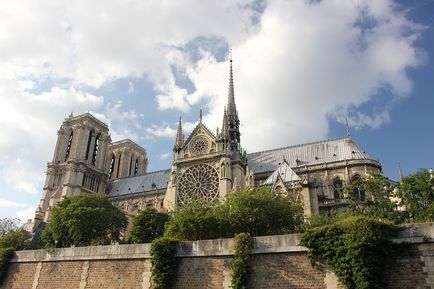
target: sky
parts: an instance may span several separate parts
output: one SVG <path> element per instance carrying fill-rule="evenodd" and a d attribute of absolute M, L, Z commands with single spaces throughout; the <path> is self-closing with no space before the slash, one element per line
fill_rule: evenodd
<path fill-rule="evenodd" d="M 203 109 L 203 123 L 213 131 L 221 124 L 224 106 L 227 102 L 230 49 L 233 59 L 236 103 L 241 123 L 241 143 L 248 153 L 346 135 L 346 118 L 353 139 L 360 147 L 382 163 L 384 176 L 397 180 L 399 162 L 404 174 L 414 173 L 419 168 L 434 167 L 434 96 L 434 0 L 221 0 L 217 1 L 189 0 L 180 1 L 158 0 L 34 1 L 30 0 L 0 1 L 0 217 L 33 218 L 43 188 L 47 162 L 52 160 L 58 130 L 63 120 L 72 112 L 77 115 L 88 111 L 109 125 L 113 141 L 129 138 L 146 148 L 149 160 L 149 171 L 169 168 L 178 119 L 181 115 L 187 133 L 193 129 L 199 118 L 199 110 Z"/>

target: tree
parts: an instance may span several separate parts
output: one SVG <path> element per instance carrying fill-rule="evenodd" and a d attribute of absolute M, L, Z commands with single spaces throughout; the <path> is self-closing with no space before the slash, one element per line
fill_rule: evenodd
<path fill-rule="evenodd" d="M 303 214 L 302 205 L 289 196 L 279 194 L 266 188 L 259 188 L 251 190 L 249 189 L 231 192 L 224 203 L 217 208 L 217 213 L 224 227 L 222 229 L 228 233 L 230 238 L 236 234 L 244 232 L 252 236 L 257 236 L 279 234 L 293 233 L 300 227 L 303 222 Z"/>
<path fill-rule="evenodd" d="M 14 250 L 24 249 L 30 247 L 30 242 L 31 234 L 28 232 L 24 230 L 20 229 L 13 231 L 7 233 L 2 236 L 0 236 L 0 248 L 11 248 Z"/>
<path fill-rule="evenodd" d="M 192 200 L 192 201 L 179 207 L 177 210 L 171 213 L 170 218 L 166 226 L 164 235 L 169 238 L 181 240 L 191 240 L 210 239 L 224 237 L 225 235 L 221 233 L 219 220 L 215 214 L 216 204 L 198 200 Z"/>
<path fill-rule="evenodd" d="M 128 235 L 127 242 L 130 243 L 149 243 L 158 237 L 162 236 L 164 232 L 164 227 L 169 218 L 168 214 L 164 213 L 159 213 L 154 209 L 148 208 L 138 213 L 133 219 L 132 227 Z"/>
<path fill-rule="evenodd" d="M 351 203 L 350 209 L 353 213 L 369 215 L 369 216 L 380 219 L 386 219 L 395 222 L 401 222 L 400 214 L 397 209 L 398 203 L 392 199 L 396 196 L 396 187 L 390 180 L 379 174 L 373 174 L 358 179 L 348 185 L 344 185 L 342 189 L 345 195 L 350 199 Z"/>
<path fill-rule="evenodd" d="M 190 203 L 184 205 L 172 214 L 170 219 L 166 226 L 165 236 L 182 240 L 192 240 L 216 238 L 230 238 L 239 233 L 247 233 L 252 236 L 279 234 L 290 233 L 296 231 L 301 225 L 303 221 L 302 206 L 290 197 L 278 194 L 268 189 L 261 188 L 252 190 L 248 189 L 231 192 L 223 203 L 209 203 L 198 200 L 194 200 Z"/>
<path fill-rule="evenodd" d="M 4 235 L 12 231 L 16 231 L 19 227 L 20 223 L 20 220 L 17 218 L 0 218 L 0 236 Z"/>
<path fill-rule="evenodd" d="M 112 240 L 116 240 L 120 238 L 120 234 L 126 227 L 128 222 L 126 216 L 118 209 L 110 203 L 105 195 L 99 194 L 82 194 L 75 196 L 66 198 L 60 202 L 53 208 L 49 223 L 43 233 L 41 238 L 46 242 L 46 246 L 65 247 L 73 245 L 80 246 L 88 246 L 99 242 L 108 243 Z"/>
<path fill-rule="evenodd" d="M 434 221 L 432 212 L 434 200 L 434 180 L 432 174 L 426 169 L 419 169 L 416 173 L 405 176 L 401 182 L 400 181 L 398 195 L 401 200 L 400 205 L 405 207 L 405 216 L 407 220 L 419 222 L 422 221 Z"/>

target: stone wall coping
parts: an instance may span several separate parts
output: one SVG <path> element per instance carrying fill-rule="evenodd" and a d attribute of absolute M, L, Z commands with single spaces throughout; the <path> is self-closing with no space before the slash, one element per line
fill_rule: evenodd
<path fill-rule="evenodd" d="M 150 244 L 132 244 L 126 245 L 91 246 L 83 247 L 58 248 L 50 251 L 46 250 L 37 250 L 17 251 L 11 262 L 39 262 L 62 261 L 87 260 L 135 259 L 146 259 L 150 258 Z M 178 257 L 233 256 L 233 239 L 215 239 L 213 240 L 185 241 L 179 242 L 176 255 Z M 307 248 L 299 245 L 302 235 L 300 234 L 290 234 L 286 235 L 264 236 L 253 238 L 254 246 L 252 253 L 257 254 L 293 252 L 306 252 Z M 401 231 L 397 239 L 392 239 L 393 242 L 402 243 L 400 242 L 416 243 L 434 242 L 434 223 L 425 223 L 410 226 Z"/>
<path fill-rule="evenodd" d="M 14 257 L 10 262 L 40 262 L 63 261 L 94 260 L 133 259 L 145 259 L 150 258 L 150 244 L 130 244 L 128 245 L 116 245 L 58 248 L 51 250 L 36 250 L 16 251 Z M 185 241 L 179 242 L 176 255 L 178 257 L 195 257 L 218 256 L 228 256 L 233 255 L 233 239 L 215 239 L 213 240 Z M 308 249 L 299 245 L 301 234 L 292 234 L 290 235 L 282 235 L 258 237 L 254 237 L 254 247 L 252 254 L 291 252 L 304 252 Z"/>

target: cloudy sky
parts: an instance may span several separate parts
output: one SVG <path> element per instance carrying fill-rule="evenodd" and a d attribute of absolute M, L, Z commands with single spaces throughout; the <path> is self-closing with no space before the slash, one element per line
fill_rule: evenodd
<path fill-rule="evenodd" d="M 186 129 L 192 129 L 202 108 L 205 124 L 213 130 L 220 124 L 228 90 L 228 55 L 231 48 L 234 61 L 236 103 L 241 121 L 242 145 L 250 152 L 346 135 L 345 120 L 347 116 L 353 138 L 363 149 L 382 162 L 385 175 L 397 179 L 397 165 L 399 161 L 405 174 L 414 172 L 420 167 L 432 167 L 434 163 L 434 98 L 434 0 L 322 0 L 227 0 L 211 1 L 195 0 L 173 1 L 166 0 L 26 1 L 0 1 L 0 217 L 31 218 L 41 195 L 47 161 L 52 159 L 58 129 L 63 119 L 73 112 L 77 115 L 88 111 L 109 124 L 113 141 L 129 137 L 147 149 L 151 171 L 169 167 L 177 120 L 181 115 Z"/>

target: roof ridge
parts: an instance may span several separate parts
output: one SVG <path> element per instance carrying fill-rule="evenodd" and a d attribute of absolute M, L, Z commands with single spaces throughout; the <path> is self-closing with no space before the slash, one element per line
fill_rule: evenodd
<path fill-rule="evenodd" d="M 170 168 L 168 169 L 163 169 L 155 171 L 149 172 L 144 174 L 131 176 L 127 176 L 123 177 L 110 180 L 109 181 L 123 180 L 125 179 L 137 177 L 141 177 L 153 174 L 168 171 L 166 172 L 170 172 L 171 169 Z"/>
<path fill-rule="evenodd" d="M 259 151 L 251 153 L 248 153 L 248 155 L 252 155 L 260 153 L 271 152 L 286 149 L 292 148 L 305 146 L 315 144 L 334 141 L 338 140 L 351 139 L 351 138 L 347 136 L 342 136 L 344 137 L 341 137 L 326 139 L 319 141 L 310 142 L 306 143 L 288 146 L 277 148 L 267 150 Z"/>

